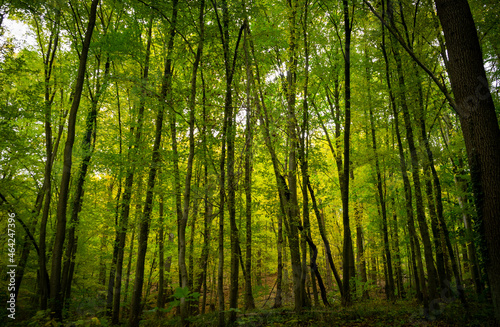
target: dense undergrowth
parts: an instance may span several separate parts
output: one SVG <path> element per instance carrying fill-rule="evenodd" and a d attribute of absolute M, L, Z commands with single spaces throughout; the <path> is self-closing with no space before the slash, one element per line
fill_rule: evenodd
<path fill-rule="evenodd" d="M 247 327 L 260 326 L 387 326 L 498 326 L 494 321 L 491 303 L 485 299 L 478 299 L 471 293 L 467 291 L 468 303 L 467 310 L 454 296 L 448 301 L 435 302 L 431 307 L 435 309 L 431 312 L 425 312 L 421 306 L 416 301 L 407 299 L 390 302 L 381 297 L 373 297 L 369 300 L 358 300 L 351 306 L 343 308 L 337 298 L 330 299 L 333 304 L 331 307 L 315 306 L 305 309 L 299 314 L 295 313 L 290 305 L 275 309 L 270 309 L 271 303 L 267 301 L 263 302 L 257 301 L 259 308 L 251 311 L 237 310 L 237 320 L 233 326 L 243 326 Z M 78 306 L 74 306 L 72 312 L 67 312 L 65 324 L 58 324 L 49 318 L 49 311 L 41 311 L 35 312 L 27 310 L 15 321 L 9 321 L 9 326 L 36 326 L 52 327 L 63 326 L 67 327 L 88 326 L 111 326 L 110 320 L 105 316 L 104 302 L 99 305 L 95 302 L 87 304 L 80 302 Z M 145 309 L 140 325 L 145 327 L 180 326 L 180 318 L 175 314 L 176 308 L 174 302 L 170 302 L 160 315 L 152 305 Z M 190 325 L 195 327 L 218 326 L 218 311 L 212 311 L 205 314 L 197 315 L 189 318 Z M 123 318 L 121 326 L 127 326 L 127 321 Z"/>
<path fill-rule="evenodd" d="M 414 302 L 402 300 L 393 303 L 377 300 L 370 300 L 359 302 L 346 309 L 337 304 L 329 308 L 318 308 L 314 307 L 297 315 L 291 308 L 257 310 L 239 314 L 235 326 L 349 326 L 496 326 L 494 321 L 491 306 L 483 303 L 470 303 L 467 311 L 458 301 L 448 304 L 443 303 L 440 309 L 432 315 L 426 315 L 421 307 Z M 191 318 L 192 326 L 217 326 L 217 312 Z M 144 321 L 144 326 L 176 326 L 180 321 L 176 318 L 167 320 L 153 319 Z"/>

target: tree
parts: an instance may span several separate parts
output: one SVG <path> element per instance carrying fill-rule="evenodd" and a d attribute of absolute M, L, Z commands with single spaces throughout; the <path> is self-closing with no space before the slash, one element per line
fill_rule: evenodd
<path fill-rule="evenodd" d="M 156 119 L 155 134 L 152 157 L 149 172 L 145 203 L 143 211 L 139 225 L 140 227 L 138 243 L 138 249 L 135 281 L 132 298 L 131 309 L 131 313 L 129 319 L 129 325 L 134 326 L 138 325 L 142 309 L 141 301 L 144 278 L 144 268 L 148 239 L 150 221 L 156 177 L 160 160 L 160 146 L 162 137 L 162 133 L 164 112 L 164 101 L 162 101 L 158 107 L 158 111 Z M 172 23 L 170 28 L 169 39 L 167 47 L 167 56 L 165 62 L 165 66 L 161 94 L 161 99 L 166 99 L 167 94 L 171 87 L 172 71 L 172 60 L 170 56 L 172 51 L 175 33 L 175 26 L 178 12 L 177 1 L 174 1 L 172 12 Z M 152 15 L 151 20 L 154 20 Z"/>
<path fill-rule="evenodd" d="M 496 319 L 500 321 L 500 245 L 497 241 L 500 233 L 500 227 L 497 220 L 500 215 L 500 162 L 500 130 L 493 100 L 488 85 L 481 50 L 476 32 L 475 24 L 467 0 L 452 1 L 446 0 L 435 0 L 437 13 L 442 26 L 448 52 L 448 70 L 467 151 L 478 219 L 481 223 L 487 246 L 488 254 L 488 273 Z"/>
<path fill-rule="evenodd" d="M 57 229 L 52 257 L 50 288 L 50 296 L 52 312 L 56 320 L 62 320 L 62 300 L 61 277 L 61 266 L 66 228 L 66 215 L 69 190 L 69 185 L 71 174 L 73 143 L 74 145 L 76 117 L 79 107 L 84 83 L 88 54 L 95 24 L 97 7 L 99 0 L 93 0 L 91 6 L 90 14 L 81 53 L 73 100 L 69 114 L 68 123 L 68 132 L 64 152 L 64 164 L 63 173 L 61 179 L 60 194 L 57 209 Z"/>

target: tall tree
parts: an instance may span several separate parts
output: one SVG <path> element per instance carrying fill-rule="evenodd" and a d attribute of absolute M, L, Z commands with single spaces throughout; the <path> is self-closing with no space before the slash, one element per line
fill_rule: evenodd
<path fill-rule="evenodd" d="M 296 24 L 298 4 L 298 0 L 288 0 L 288 20 L 289 36 L 287 53 L 286 92 L 287 114 L 287 132 L 289 140 L 288 165 L 288 189 L 286 194 L 287 202 L 286 206 L 288 221 L 287 228 L 292 267 L 295 311 L 300 312 L 306 303 L 305 281 L 302 277 L 302 267 L 301 263 L 299 235 L 300 217 L 297 194 L 297 160 L 298 138 L 296 129 L 297 123 L 296 112 L 296 106 L 297 50 L 298 45 L 297 36 L 297 28 Z M 282 183 L 286 185 L 286 183 L 283 179 Z"/>
<path fill-rule="evenodd" d="M 171 91 L 172 69 L 172 60 L 171 56 L 172 52 L 175 33 L 175 27 L 178 9 L 176 0 L 174 0 L 172 11 L 172 23 L 171 23 L 164 70 L 161 93 L 160 97 L 163 101 L 158 104 L 158 111 L 155 123 L 155 135 L 152 155 L 148 178 L 146 196 L 143 212 L 140 220 L 139 227 L 138 250 L 137 257 L 135 281 L 133 291 L 131 306 L 131 312 L 129 318 L 129 326 L 138 326 L 142 310 L 142 306 L 141 302 L 144 279 L 144 269 L 150 222 L 153 204 L 154 189 L 158 167 L 161 159 L 160 154 L 160 148 L 162 136 L 163 120 L 165 107 L 164 103 L 167 95 L 171 97 Z"/>
<path fill-rule="evenodd" d="M 254 104 L 252 100 L 254 100 L 251 95 L 251 82 L 252 78 L 251 73 L 250 56 L 248 48 L 248 28 L 245 28 L 244 33 L 244 54 L 246 70 L 246 120 L 245 143 L 245 175 L 244 182 L 246 206 L 245 205 L 246 225 L 246 245 L 245 268 L 246 272 L 245 277 L 245 308 L 248 310 L 255 309 L 255 304 L 252 289 L 252 277 L 251 273 L 252 269 L 252 170 L 253 148 L 253 130 L 254 126 L 253 121 L 254 117 L 252 107 Z"/>
<path fill-rule="evenodd" d="M 147 36 L 144 63 L 141 79 L 141 92 L 139 102 L 139 108 L 136 119 L 137 124 L 135 128 L 131 128 L 131 133 L 134 138 L 134 143 L 129 147 L 128 154 L 128 159 L 134 163 L 127 167 L 125 178 L 125 185 L 122 200 L 120 207 L 120 216 L 119 221 L 116 227 L 116 235 L 111 269 L 110 270 L 110 275 L 108 291 L 108 306 L 112 303 L 112 321 L 115 325 L 119 323 L 121 296 L 121 288 L 125 246 L 126 242 L 126 234 L 129 222 L 130 208 L 132 196 L 132 189 L 137 168 L 138 163 L 134 162 L 138 157 L 142 133 L 143 131 L 147 82 L 148 84 L 151 50 L 152 40 L 153 14 L 151 14 L 149 20 L 147 28 Z M 114 261 L 116 264 L 115 268 L 113 265 Z"/>
<path fill-rule="evenodd" d="M 188 105 L 189 109 L 189 150 L 186 175 L 185 179 L 184 198 L 182 218 L 179 222 L 178 230 L 179 246 L 179 257 L 178 255 L 180 274 L 180 283 L 183 288 L 188 287 L 188 279 L 185 258 L 185 249 L 186 245 L 185 238 L 185 232 L 189 214 L 191 194 L 191 183 L 195 150 L 195 140 L 194 136 L 195 128 L 195 109 L 196 91 L 197 73 L 203 50 L 204 34 L 204 1 L 200 1 L 200 9 L 198 22 L 200 26 L 200 37 L 192 69 L 190 97 Z M 185 297 L 180 299 L 181 319 L 181 325 L 186 324 L 186 319 L 188 314 L 188 310 Z M 172 36 L 169 46 L 173 45 L 173 31 Z M 174 1 L 174 9 L 177 5 L 177 1 Z M 196 211 L 192 218 L 194 222 Z M 172 22 L 176 22 L 175 16 Z"/>
<path fill-rule="evenodd" d="M 482 225 L 482 231 L 485 237 L 488 251 L 488 261 L 487 268 L 496 319 L 500 322 L 500 244 L 497 240 L 500 236 L 500 226 L 498 220 L 500 213 L 500 130 L 495 108 L 488 85 L 480 46 L 474 21 L 467 0 L 435 0 L 438 15 L 444 33 L 448 55 L 448 70 L 459 116 L 468 156 L 478 220 Z"/>
<path fill-rule="evenodd" d="M 237 309 L 238 291 L 239 251 L 238 230 L 236 224 L 236 216 L 235 199 L 236 183 L 234 167 L 235 165 L 235 138 L 236 130 L 234 124 L 234 110 L 232 100 L 233 95 L 232 87 L 239 44 L 247 21 L 244 21 L 239 31 L 233 55 L 231 58 L 230 47 L 229 24 L 230 18 L 228 4 L 226 0 L 221 1 L 222 17 L 222 23 L 217 14 L 218 10 L 215 2 L 213 2 L 214 8 L 217 15 L 217 19 L 223 51 L 224 58 L 225 78 L 224 119 L 223 122 L 221 161 L 220 165 L 221 167 L 220 172 L 221 176 L 220 185 L 221 204 L 220 208 L 219 263 L 218 289 L 219 305 L 219 326 L 224 326 L 224 306 L 222 285 L 223 281 L 223 226 L 225 187 L 225 174 L 227 171 L 227 199 L 230 227 L 231 255 L 230 300 L 230 308 Z M 229 323 L 235 322 L 236 313 L 234 310 L 230 312 Z M 225 158 L 226 154 L 226 144 L 227 146 L 227 158 Z M 227 161 L 227 170 L 225 163 Z"/>
<path fill-rule="evenodd" d="M 73 100 L 69 114 L 67 137 L 64 152 L 64 160 L 57 211 L 57 222 L 56 233 L 52 255 L 50 287 L 50 295 L 52 314 L 56 320 L 62 320 L 62 300 L 61 277 L 61 267 L 66 229 L 66 216 L 69 191 L 69 184 L 71 176 L 72 158 L 73 147 L 76 129 L 76 120 L 84 84 L 87 61 L 93 31 L 95 27 L 97 7 L 100 0 L 92 0 L 89 17 L 81 52 Z"/>
<path fill-rule="evenodd" d="M 387 263 L 388 281 L 386 288 L 386 295 L 387 299 L 392 301 L 394 298 L 394 278 L 393 273 L 391 251 L 389 242 L 386 201 L 383 190 L 382 176 L 380 166 L 378 155 L 374 117 L 371 98 L 370 77 L 371 75 L 370 70 L 367 65 L 366 74 L 368 98 L 369 117 L 371 134 L 372 147 L 374 155 L 376 180 L 378 200 L 380 204 L 382 219 L 383 242 L 385 259 Z M 367 56 L 367 51 L 365 48 L 365 56 Z"/>
<path fill-rule="evenodd" d="M 349 0 L 343 0 L 344 29 L 345 39 L 345 48 L 343 52 L 344 58 L 344 80 L 345 86 L 344 103 L 345 107 L 344 133 L 344 141 L 343 170 L 341 182 L 341 189 L 343 224 L 344 229 L 343 242 L 343 289 L 342 304 L 348 307 L 351 303 L 350 279 L 354 272 L 350 272 L 350 259 L 353 255 L 352 244 L 349 216 L 349 183 L 350 161 L 350 138 L 351 116 L 351 88 L 350 81 L 351 77 L 350 68 L 351 70 L 350 55 L 352 25 L 354 17 L 350 18 L 349 7 Z"/>

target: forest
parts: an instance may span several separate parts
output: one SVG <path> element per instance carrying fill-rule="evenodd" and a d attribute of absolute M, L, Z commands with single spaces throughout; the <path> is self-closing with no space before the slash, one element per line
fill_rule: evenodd
<path fill-rule="evenodd" d="M 4 0 L 0 1 L 0 237 L 2 241 L 0 295 L 4 308 L 0 314 L 0 324 L 8 326 L 498 326 L 500 315 L 500 3 L 495 0 Z"/>

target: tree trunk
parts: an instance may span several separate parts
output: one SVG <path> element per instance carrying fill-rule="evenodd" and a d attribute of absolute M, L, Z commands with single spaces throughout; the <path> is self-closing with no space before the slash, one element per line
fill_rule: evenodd
<path fill-rule="evenodd" d="M 395 262 L 396 280 L 397 284 L 398 296 L 400 299 L 405 298 L 405 292 L 403 282 L 402 269 L 399 242 L 398 223 L 396 211 L 395 200 L 396 199 L 392 198 L 393 222 L 394 230 L 394 234 Z"/>
<path fill-rule="evenodd" d="M 127 267 L 125 284 L 125 288 L 124 293 L 125 293 L 123 302 L 126 303 L 128 302 L 128 292 L 130 280 L 132 261 L 132 256 L 134 251 L 135 237 L 136 226 L 137 216 L 138 216 L 140 211 L 136 209 L 136 221 L 134 221 L 132 229 L 132 234 L 130 238 L 130 243 L 128 259 Z M 113 315 L 115 311 L 116 310 L 113 310 Z M 119 314 L 116 316 L 119 317 Z M 117 289 L 119 288 L 114 288 Z"/>
<path fill-rule="evenodd" d="M 278 254 L 277 263 L 278 264 L 277 269 L 276 292 L 273 308 L 278 308 L 282 307 L 282 303 L 283 297 L 282 298 L 283 286 L 283 235 L 282 228 L 283 216 L 280 212 L 278 215 L 278 224 L 277 247 L 277 256 Z M 259 252 L 260 254 L 260 249 Z"/>
<path fill-rule="evenodd" d="M 424 171 L 430 169 L 432 178 L 432 184 L 430 177 L 426 178 L 426 191 L 428 195 L 429 203 L 429 210 L 432 215 L 434 204 L 432 200 L 435 200 L 435 210 L 437 217 L 436 228 L 438 233 L 434 232 L 436 252 L 436 263 L 438 268 L 440 264 L 439 260 L 443 261 L 443 266 L 438 269 L 446 270 L 440 273 L 441 285 L 442 291 L 449 287 L 447 282 L 450 276 L 446 272 L 447 261 L 446 257 L 446 247 L 450 257 L 458 294 L 463 305 L 467 306 L 464 290 L 460 277 L 459 268 L 451 243 L 449 235 L 449 231 L 443 213 L 443 208 L 441 186 L 440 180 L 434 165 L 434 157 L 429 144 L 424 116 L 424 111 L 422 89 L 418 72 L 417 73 L 419 106 L 420 110 L 418 120 L 420 124 L 421 140 L 425 147 L 427 158 L 427 162 L 424 166 Z"/>
<path fill-rule="evenodd" d="M 167 57 L 165 61 L 164 73 L 160 98 L 163 100 L 158 107 L 158 112 L 156 120 L 155 135 L 151 164 L 149 172 L 146 196 L 143 212 L 139 225 L 138 251 L 137 256 L 136 273 L 131 305 L 131 313 L 129 319 L 129 325 L 132 326 L 138 325 L 142 309 L 141 301 L 144 278 L 144 269 L 149 231 L 150 218 L 152 210 L 153 194 L 155 183 L 156 175 L 161 158 L 159 153 L 162 136 L 163 119 L 165 107 L 164 104 L 166 102 L 171 105 L 170 99 L 171 95 L 171 77 L 172 71 L 171 54 L 173 50 L 173 46 L 177 16 L 177 0 L 173 1 L 172 20 L 167 48 Z"/>
<path fill-rule="evenodd" d="M 165 305 L 165 270 L 164 263 L 165 265 L 164 256 L 164 197 L 161 193 L 159 200 L 159 214 L 158 221 L 159 225 L 158 236 L 159 265 L 158 287 L 157 304 L 157 309 L 163 309 Z M 161 316 L 161 312 L 162 311 L 158 310 L 158 315 Z"/>
<path fill-rule="evenodd" d="M 117 227 L 116 234 L 116 258 L 112 258 L 114 262 L 116 259 L 116 268 L 112 266 L 110 271 L 110 275 L 108 291 L 110 299 L 112 293 L 112 324 L 119 324 L 122 273 L 124 258 L 124 252 L 126 240 L 126 235 L 130 212 L 130 206 L 134 177 L 136 169 L 136 165 L 132 164 L 128 169 L 126 174 L 124 191 L 121 205 L 120 220 Z M 152 38 L 152 34 L 153 16 L 151 15 L 148 25 L 147 36 L 147 41 L 143 74 L 141 84 L 142 87 L 139 107 L 139 111 L 137 117 L 137 128 L 135 132 L 135 137 L 133 146 L 129 147 L 128 156 L 128 160 L 135 161 L 139 156 L 139 151 L 144 120 L 146 89 L 146 85 L 148 81 Z M 133 132 L 133 128 L 131 128 L 131 135 Z M 110 300 L 107 302 L 110 304 Z"/>
<path fill-rule="evenodd" d="M 288 173 L 288 186 L 285 192 L 286 204 L 285 208 L 287 212 L 288 221 L 284 222 L 287 229 L 290 251 L 292 268 L 295 311 L 300 312 L 306 303 L 306 296 L 304 280 L 302 277 L 302 266 L 301 262 L 299 232 L 298 229 L 300 222 L 297 194 L 297 158 L 296 156 L 298 139 L 296 129 L 296 117 L 295 112 L 296 98 L 297 48 L 296 30 L 297 0 L 290 0 L 288 3 L 288 26 L 290 34 L 288 44 L 288 53 L 286 83 L 287 119 L 287 130 L 289 141 L 289 145 L 288 162 L 289 166 Z M 282 187 L 286 186 L 285 178 L 282 175 L 281 179 Z"/>
<path fill-rule="evenodd" d="M 99 108 L 99 102 L 100 96 L 104 93 L 107 88 L 110 64 L 109 56 L 105 66 L 104 80 L 101 86 L 98 74 L 94 94 L 90 91 L 91 103 L 91 107 L 86 119 L 86 130 L 82 141 L 81 150 L 84 155 L 80 167 L 77 178 L 75 192 L 72 200 L 71 209 L 70 226 L 67 235 L 68 240 L 67 242 L 62 274 L 62 291 L 63 293 L 62 302 L 70 301 L 64 295 L 71 286 L 70 280 L 72 280 L 72 276 L 69 275 L 71 262 L 75 260 L 76 252 L 74 249 L 77 245 L 76 229 L 79 223 L 79 214 L 83 205 L 84 193 L 84 185 L 91 159 L 95 148 L 97 116 Z"/>
<path fill-rule="evenodd" d="M 224 106 L 224 120 L 222 134 L 222 144 L 220 166 L 220 198 L 221 204 L 220 208 L 219 241 L 219 264 L 218 287 L 219 309 L 219 326 L 225 326 L 224 315 L 223 272 L 223 234 L 224 226 L 223 219 L 224 215 L 225 179 L 226 169 L 225 165 L 226 157 L 226 142 L 227 144 L 227 174 L 228 178 L 227 185 L 228 190 L 227 199 L 230 227 L 231 253 L 230 292 L 230 308 L 237 309 L 238 291 L 238 277 L 239 269 L 238 232 L 236 224 L 235 197 L 235 191 L 236 185 L 234 169 L 234 151 L 235 131 L 232 102 L 232 84 L 239 44 L 246 21 L 241 26 L 235 47 L 232 63 L 229 50 L 230 43 L 229 34 L 229 14 L 227 1 L 223 0 L 221 4 L 222 10 L 222 24 L 217 16 L 217 20 L 224 54 L 226 88 Z M 231 310 L 229 320 L 230 324 L 236 320 L 236 312 Z M 213 1 L 214 10 L 217 11 L 216 3 Z"/>
<path fill-rule="evenodd" d="M 388 300 L 393 301 L 394 299 L 394 292 L 395 288 L 394 283 L 394 279 L 392 265 L 392 260 L 389 241 L 387 220 L 386 199 L 384 196 L 382 181 L 382 176 L 378 157 L 375 126 L 374 117 L 371 101 L 371 97 L 370 78 L 371 74 L 367 65 L 366 72 L 367 86 L 370 127 L 371 131 L 372 147 L 374 155 L 377 191 L 378 199 L 381 208 L 383 240 L 384 244 L 384 254 L 387 266 L 388 283 L 386 286 L 386 296 Z M 366 51 L 365 49 L 366 57 L 367 55 Z"/>
<path fill-rule="evenodd" d="M 364 249 L 364 239 L 362 226 L 361 219 L 362 213 L 362 209 L 361 204 L 357 203 L 355 207 L 355 214 L 356 232 L 357 254 L 358 269 L 360 277 L 362 284 L 362 299 L 365 300 L 369 299 L 369 296 L 367 288 L 367 274 L 366 261 Z"/>
<path fill-rule="evenodd" d="M 208 167 L 210 162 L 208 148 L 206 148 L 203 159 L 204 177 L 204 188 L 205 192 L 204 197 L 204 221 L 203 244 L 200 260 L 201 264 L 199 273 L 194 284 L 193 292 L 200 292 L 202 285 L 203 287 L 203 291 L 202 314 L 205 313 L 207 286 L 207 273 L 209 256 L 211 235 L 211 228 L 210 226 L 214 217 L 212 204 L 208 200 L 211 196 L 211 186 L 209 183 Z M 205 84 L 202 70 L 201 75 L 203 94 L 202 100 L 203 108 L 203 119 L 204 123 L 202 127 L 202 140 L 205 145 L 207 141 L 207 124 L 206 124 L 208 117 L 206 102 Z"/>
<path fill-rule="evenodd" d="M 344 60 L 345 102 L 344 142 L 344 154 L 343 177 L 341 183 L 341 193 L 344 231 L 343 238 L 343 283 L 342 306 L 351 306 L 351 300 L 350 279 L 353 275 L 349 268 L 350 264 L 349 260 L 352 253 L 352 242 L 349 218 L 349 188 L 350 154 L 350 136 L 351 114 L 351 98 L 350 75 L 350 53 L 351 37 L 352 23 L 349 16 L 349 0 L 343 0 L 344 24 L 345 41 Z"/>
<path fill-rule="evenodd" d="M 478 217 L 478 221 L 482 224 L 482 232 L 486 240 L 488 254 L 487 269 L 496 319 L 500 321 L 500 244 L 497 240 L 500 236 L 500 226 L 498 222 L 500 211 L 500 131 L 493 101 L 489 90 L 483 63 L 482 55 L 473 18 L 467 0 L 461 0 L 457 1 L 435 0 L 437 11 L 443 30 L 449 57 L 448 69 L 451 83 L 456 102 L 469 161 L 472 185 Z"/>
<path fill-rule="evenodd" d="M 52 255 L 51 274 L 50 285 L 51 315 L 58 321 L 62 321 L 62 300 L 61 277 L 61 264 L 63 253 L 66 230 L 66 215 L 69 190 L 69 184 L 71 176 L 72 157 L 72 153 L 76 129 L 76 118 L 79 107 L 84 84 L 87 61 L 92 35 L 95 26 L 97 6 L 100 0 L 92 0 L 91 8 L 87 27 L 80 57 L 79 65 L 76 82 L 75 91 L 68 119 L 68 133 L 64 151 L 64 161 L 59 194 L 60 194 L 57 209 L 57 220 L 56 233 Z"/>
<path fill-rule="evenodd" d="M 417 297 L 419 300 L 424 302 L 424 307 L 428 308 L 428 303 L 427 290 L 425 282 L 422 259 L 419 242 L 416 232 L 415 227 L 412 200 L 411 187 L 407 170 L 405 157 L 399 127 L 399 118 L 396 106 L 396 103 L 389 73 L 389 62 L 386 50 L 384 29 L 382 29 L 382 51 L 385 63 L 385 73 L 391 105 L 393 109 L 395 128 L 398 146 L 400 162 L 400 168 L 402 175 L 405 192 L 405 206 L 407 218 L 407 223 L 410 239 L 410 245 L 412 257 L 412 261 L 417 263 L 412 265 Z"/>
<path fill-rule="evenodd" d="M 245 160 L 244 167 L 245 171 L 244 184 L 246 204 L 245 210 L 246 220 L 246 247 L 245 268 L 246 272 L 245 279 L 245 309 L 250 310 L 255 309 L 255 303 L 252 291 L 252 221 L 252 178 L 253 142 L 253 121 L 252 102 L 259 99 L 253 99 L 251 95 L 251 78 L 250 55 L 248 49 L 248 29 L 245 29 L 244 33 L 244 49 L 246 73 L 247 78 L 246 89 L 246 120 L 245 143 Z"/>
<path fill-rule="evenodd" d="M 401 90 L 401 104 L 407 137 L 408 145 L 410 151 L 413 182 L 415 190 L 416 210 L 418 223 L 424 249 L 424 254 L 428 277 L 428 290 L 430 299 L 434 300 L 438 298 L 437 287 L 438 276 L 433 261 L 432 245 L 430 239 L 428 226 L 425 217 L 422 195 L 419 168 L 419 161 L 413 135 L 413 129 L 411 123 L 411 119 L 408 106 L 407 106 L 405 90 L 406 88 L 402 67 L 401 59 L 397 49 L 394 50 L 399 80 L 399 86 Z"/>
<path fill-rule="evenodd" d="M 342 281 L 340 277 L 334 264 L 329 242 L 326 235 L 325 226 L 324 215 L 320 213 L 317 204 L 314 192 L 309 182 L 307 185 L 310 193 L 314 211 L 317 218 L 318 225 L 321 237 L 325 246 L 327 256 L 330 267 L 333 272 L 340 291 L 341 295 L 343 294 L 343 290 Z"/>
<path fill-rule="evenodd" d="M 49 277 L 47 273 L 46 242 L 46 229 L 52 196 L 51 188 L 52 184 L 51 178 L 53 163 L 56 154 L 53 150 L 51 110 L 55 94 L 50 84 L 56 53 L 58 48 L 60 16 L 60 11 L 57 11 L 55 21 L 49 38 L 49 42 L 46 53 L 44 57 L 44 73 L 45 81 L 44 85 L 45 89 L 44 96 L 45 103 L 44 110 L 46 157 L 43 186 L 39 193 L 35 204 L 33 228 L 32 233 L 35 231 L 36 221 L 43 204 L 43 209 L 39 235 L 39 248 L 38 259 L 40 278 L 39 277 L 40 297 L 40 310 L 47 310 L 47 302 L 50 295 L 49 286 Z M 26 235 L 16 276 L 16 284 L 15 293 L 17 297 L 22 282 L 27 261 L 29 257 L 31 243 Z M 39 35 L 38 40 L 42 40 Z"/>
<path fill-rule="evenodd" d="M 259 69 L 255 63 L 256 75 L 255 81 L 252 75 L 251 81 L 253 86 L 257 81 L 257 87 L 254 86 L 255 98 L 257 98 L 257 90 L 258 92 L 260 101 L 256 101 L 257 112 L 263 131 L 265 144 L 269 152 L 275 175 L 280 204 L 280 213 L 284 220 L 286 229 L 289 235 L 291 234 L 290 229 L 292 213 L 291 206 L 291 195 L 285 178 L 281 173 L 277 155 L 271 142 L 270 125 L 268 111 L 264 99 L 263 91 L 261 85 Z M 296 309 L 301 310 L 303 304 L 302 300 L 305 295 L 305 288 L 300 283 L 300 273 L 301 269 L 299 247 L 298 235 L 297 234 L 299 222 L 294 221 L 295 228 L 294 231 L 297 236 L 293 244 L 290 244 L 290 237 L 289 244 L 290 249 L 295 251 L 292 261 L 292 269 L 296 269 L 297 274 L 295 277 L 298 284 L 294 284 L 294 289 Z M 257 280 L 258 285 L 261 285 L 261 265 L 261 251 L 259 248 L 257 267 L 258 265 Z M 253 58 L 255 62 L 255 52 L 252 40 L 249 38 Z M 287 286 L 287 274 L 285 269 L 282 282 Z M 289 127 L 294 130 L 295 122 L 288 122 Z M 279 257 L 278 253 L 278 264 L 280 267 Z M 281 250 L 286 250 L 283 246 Z M 280 241 L 278 235 L 278 243 Z"/>
<path fill-rule="evenodd" d="M 463 220 L 467 245 L 467 259 L 469 260 L 464 260 L 464 264 L 466 262 L 470 266 L 471 276 L 474 282 L 476 294 L 479 295 L 483 292 L 484 288 L 481 280 L 481 276 L 477 257 L 477 253 L 474 238 L 474 232 L 471 225 L 472 224 L 471 219 L 465 204 L 466 200 L 463 196 L 457 196 L 459 204 L 462 211 L 462 218 Z M 465 181 L 455 172 L 454 180 L 455 184 L 459 190 L 459 192 L 464 192 L 465 195 L 466 188 Z"/>

